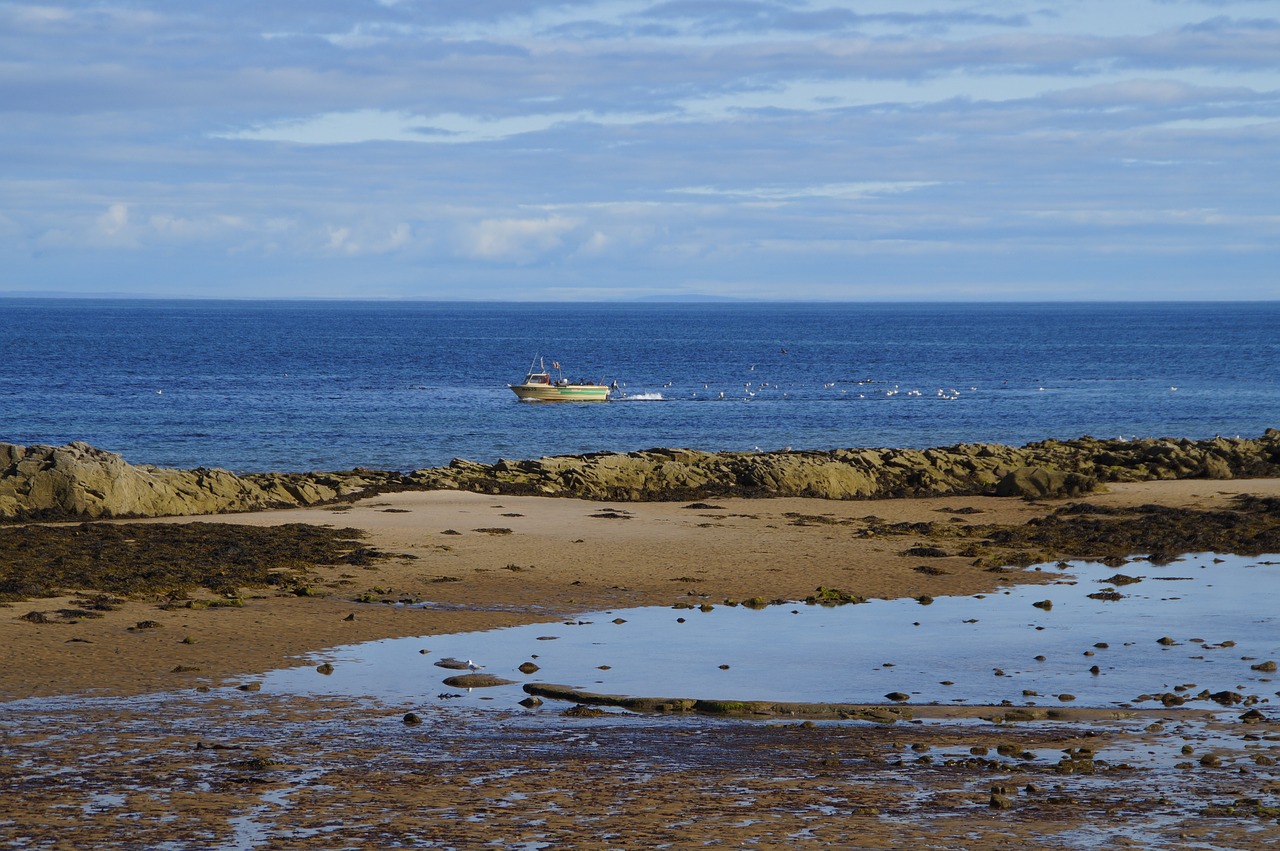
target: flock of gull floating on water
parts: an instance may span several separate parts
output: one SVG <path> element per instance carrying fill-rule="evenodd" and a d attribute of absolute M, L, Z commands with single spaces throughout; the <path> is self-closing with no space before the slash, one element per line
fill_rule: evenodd
<path fill-rule="evenodd" d="M 806 386 L 766 381 L 747 381 L 730 389 L 720 389 L 709 383 L 702 383 L 700 388 L 677 387 L 674 381 L 664 382 L 658 390 L 627 391 L 626 382 L 615 382 L 611 398 L 628 401 L 742 401 L 767 398 L 840 399 L 873 400 L 899 397 L 954 401 L 962 397 L 962 390 L 954 387 L 942 387 L 923 389 L 907 387 L 888 381 L 867 378 L 860 380 L 841 380 Z M 1041 393 L 1049 392 L 1050 388 L 1033 384 L 1021 387 L 1015 386 L 1005 380 L 1000 390 L 1020 390 Z M 967 386 L 963 393 L 975 393 L 979 391 L 978 386 Z M 1168 392 L 1178 392 L 1178 386 L 1168 386 Z M 755 371 L 754 364 L 748 371 Z"/>
<path fill-rule="evenodd" d="M 741 389 L 724 390 L 713 388 L 710 383 L 703 383 L 700 389 L 688 391 L 676 388 L 677 395 L 668 395 L 675 383 L 668 380 L 659 391 L 627 392 L 625 383 L 619 383 L 613 398 L 632 401 L 673 401 L 679 399 L 703 401 L 739 401 L 760 398 L 812 398 L 826 396 L 834 398 L 863 399 L 891 398 L 899 396 L 911 398 L 930 398 L 946 401 L 961 399 L 962 391 L 953 387 L 926 391 L 872 379 L 854 381 L 838 381 L 822 383 L 820 390 L 832 392 L 822 393 L 810 388 L 765 381 L 742 383 Z M 966 392 L 977 392 L 977 386 L 969 386 Z M 1037 387 L 1038 392 L 1044 392 L 1047 388 Z M 848 387 L 838 387 L 842 384 L 852 385 Z"/>

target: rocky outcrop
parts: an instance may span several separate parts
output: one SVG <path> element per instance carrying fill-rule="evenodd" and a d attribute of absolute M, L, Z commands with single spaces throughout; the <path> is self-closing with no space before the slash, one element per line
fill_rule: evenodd
<path fill-rule="evenodd" d="M 167 516 L 209 514 L 313 505 L 396 488 L 403 478 L 400 474 L 358 470 L 347 473 L 267 474 L 240 476 L 218 469 L 181 470 L 128 464 L 121 456 L 78 441 L 61 447 L 0 444 L 0 519 L 68 520 L 136 516 Z"/>
<path fill-rule="evenodd" d="M 997 444 L 965 444 L 933 449 L 853 449 L 739 453 L 668 449 L 555 457 L 484 464 L 456 459 L 447 466 L 404 473 L 360 469 L 339 473 L 276 473 L 240 475 L 217 469 L 180 470 L 127 464 L 120 456 L 79 442 L 60 447 L 0 444 L 0 520 L 53 520 L 205 514 L 315 505 L 395 490 L 460 489 L 486 493 L 544 495 L 618 501 L 702 499 L 721 496 L 787 496 L 846 499 L 973 495 L 1045 498 L 1076 497 L 1109 482 L 1161 479 L 1280 476 L 1280 431 L 1270 429 L 1258 439 L 1172 439 L 1043 441 L 1016 448 Z"/>
<path fill-rule="evenodd" d="M 555 495 L 605 500 L 676 500 L 726 496 L 787 496 L 849 499 L 969 495 L 1028 497 L 1075 497 L 1095 489 L 1102 483 L 1158 479 L 1280 476 L 1280 431 L 1271 428 L 1259 439 L 1177 439 L 1041 441 L 1020 448 L 994 444 L 965 444 L 933 449 L 855 449 L 753 453 L 712 453 L 681 449 L 657 449 L 623 454 L 602 453 L 483 464 L 456 459 L 446 468 L 418 471 L 410 479 L 428 488 L 455 488 L 494 493 Z"/>

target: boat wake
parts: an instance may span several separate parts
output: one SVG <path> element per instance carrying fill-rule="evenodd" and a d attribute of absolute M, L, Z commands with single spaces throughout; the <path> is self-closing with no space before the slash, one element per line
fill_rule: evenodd
<path fill-rule="evenodd" d="M 628 395 L 619 399 L 619 401 L 664 401 L 665 397 L 659 392 L 651 392 L 649 393 L 640 393 L 632 395 Z"/>

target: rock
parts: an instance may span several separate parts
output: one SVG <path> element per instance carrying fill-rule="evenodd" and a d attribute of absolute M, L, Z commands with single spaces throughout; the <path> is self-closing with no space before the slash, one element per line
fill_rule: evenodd
<path fill-rule="evenodd" d="M 1097 484 L 1095 479 L 1076 473 L 1066 473 L 1060 470 L 1037 467 L 1022 467 L 1009 472 L 997 483 L 993 494 L 1004 497 L 1049 498 L 1075 497 L 1094 490 Z"/>
<path fill-rule="evenodd" d="M 446 657 L 433 662 L 433 665 L 439 667 L 451 670 L 468 670 L 470 667 L 467 661 L 460 660 L 450 657 Z"/>
<path fill-rule="evenodd" d="M 415 713 L 409 712 L 402 717 L 402 723 L 409 726 L 419 725 L 423 723 L 422 718 Z"/>
<path fill-rule="evenodd" d="M 340 493 L 357 495 L 394 485 L 405 477 L 400 474 L 369 471 L 346 473 L 275 473 L 240 476 L 218 469 L 179 470 L 129 464 L 119 455 L 78 441 L 61 447 L 0 444 L 0 519 L 35 520 L 64 520 L 140 516 L 170 516 L 245 511 L 319 504 L 335 500 Z"/>
<path fill-rule="evenodd" d="M 1010 809 L 1014 807 L 1014 801 L 1007 796 L 994 793 L 991 793 L 989 800 L 989 807 L 993 809 Z"/>
<path fill-rule="evenodd" d="M 596 718 L 605 715 L 606 711 L 597 707 L 578 704 L 565 710 L 562 714 L 568 717 L 573 717 Z"/>
<path fill-rule="evenodd" d="M 543 701 L 536 696 L 529 696 L 520 701 L 519 700 L 519 705 L 529 708 L 536 708 L 543 705 Z"/>
<path fill-rule="evenodd" d="M 1018 448 L 995 445 L 962 445 L 925 450 L 889 449 L 852 449 L 767 453 L 708 453 L 679 449 L 657 449 L 628 453 L 599 453 L 484 465 L 454 460 L 448 468 L 416 471 L 408 477 L 414 484 L 429 487 L 460 487 L 480 492 L 545 494 L 605 500 L 679 500 L 689 496 L 809 496 L 838 499 L 974 494 L 1045 497 L 1077 496 L 1104 482 L 1188 477 L 1273 476 L 1280 472 L 1280 437 L 1269 431 L 1257 440 L 1191 442 L 1166 440 L 1100 441 L 1090 438 L 1068 441 L 1045 441 Z"/>
<path fill-rule="evenodd" d="M 895 691 L 896 692 L 891 692 L 885 695 L 886 699 L 897 702 L 902 702 L 910 699 L 909 695 L 904 693 Z"/>
<path fill-rule="evenodd" d="M 484 464 L 455 459 L 446 467 L 404 473 L 363 469 L 328 473 L 265 473 L 240 476 L 218 469 L 177 470 L 128 464 L 120 456 L 77 441 L 61 447 L 0 444 L 0 519 L 62 520 L 217 513 L 315 505 L 393 490 L 463 489 L 480 493 L 566 496 L 609 501 L 680 500 L 725 496 L 789 496 L 843 499 L 976 495 L 1041 498 L 1076 497 L 1107 483 L 1182 478 L 1280 477 L 1280 431 L 1270 428 L 1258 439 L 1102 441 L 1087 437 L 1066 441 L 1051 440 L 1014 447 L 991 444 L 965 444 L 927 449 L 845 449 L 755 453 L 713 452 L 665 448 L 626 453 L 596 453 Z"/>
<path fill-rule="evenodd" d="M 1277 669 L 1277 663 L 1274 661 L 1266 661 L 1251 666 L 1251 669 L 1260 672 L 1275 672 Z"/>
<path fill-rule="evenodd" d="M 518 669 L 521 673 L 527 674 L 531 674 L 540 670 L 539 666 L 532 662 L 523 662 Z"/>
<path fill-rule="evenodd" d="M 334 666 L 331 664 L 326 662 L 321 664 L 316 667 L 316 671 L 321 674 L 327 676 L 332 674 L 334 670 Z"/>
<path fill-rule="evenodd" d="M 483 688 L 514 684 L 514 681 L 509 680 L 489 674 L 477 673 L 470 673 L 446 678 L 443 684 L 458 688 Z"/>

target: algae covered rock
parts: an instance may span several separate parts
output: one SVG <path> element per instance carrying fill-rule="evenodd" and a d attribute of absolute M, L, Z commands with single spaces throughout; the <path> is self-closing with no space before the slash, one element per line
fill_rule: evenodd
<path fill-rule="evenodd" d="M 346 497 L 399 487 L 403 478 L 399 473 L 358 470 L 345 473 L 271 473 L 240 476 L 225 470 L 201 468 L 186 470 L 129 464 L 120 455 L 78 441 L 62 446 L 0 444 L 0 519 L 23 520 L 93 519 L 136 516 L 175 516 L 246 511 L 322 504 Z"/>
<path fill-rule="evenodd" d="M 1068 441 L 1050 440 L 1014 447 L 992 444 L 964 444 L 927 449 L 852 449 L 758 452 L 708 452 L 672 447 L 624 453 L 605 452 L 483 464 L 455 458 L 448 466 L 405 473 L 359 469 L 343 472 L 237 474 L 217 469 L 180 470 L 128 464 L 120 455 L 77 442 L 60 447 L 0 444 L 0 520 L 55 520 L 203 514 L 315 505 L 393 490 L 463 489 L 479 493 L 558 496 L 613 501 L 685 501 L 718 497 L 804 497 L 845 500 L 882 498 L 979 495 L 1052 499 L 1078 497 L 1108 483 L 1159 479 L 1266 477 L 1280 476 L 1280 431 L 1270 428 L 1259 438 L 1100 440 L 1088 437 Z"/>
<path fill-rule="evenodd" d="M 1059 470 L 1036 466 L 1018 468 L 1007 473 L 995 486 L 994 495 L 1004 497 L 1050 498 L 1076 497 L 1094 490 L 1097 485 L 1096 479 L 1076 473 L 1067 473 Z"/>

